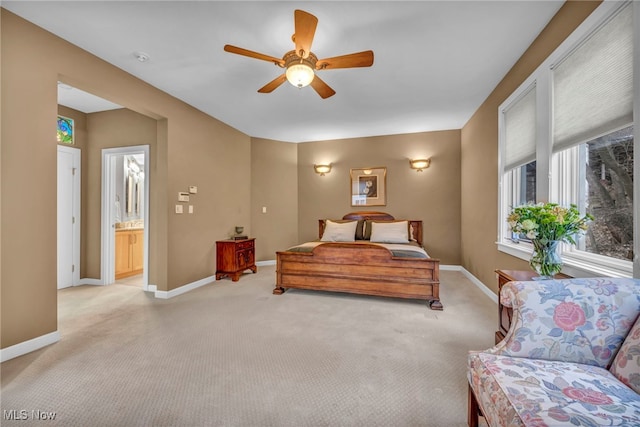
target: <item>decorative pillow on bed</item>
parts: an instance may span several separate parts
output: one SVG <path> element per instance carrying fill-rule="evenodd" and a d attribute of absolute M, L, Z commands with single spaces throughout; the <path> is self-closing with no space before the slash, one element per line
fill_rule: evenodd
<path fill-rule="evenodd" d="M 357 220 L 357 224 L 355 232 L 355 240 L 365 240 L 364 231 L 365 219 L 360 219 L 362 220 Z M 333 219 L 324 219 L 326 220 L 322 220 L 326 228 L 326 222 L 329 221 L 336 223 L 345 223 L 354 221 L 355 220 Z M 368 237 L 365 239 L 368 240 Z M 322 237 L 321 235 L 320 238 Z"/>
<path fill-rule="evenodd" d="M 358 240 L 365 240 L 365 235 L 364 237 L 365 229 L 365 220 L 358 220 L 355 235 L 355 239 Z"/>
<path fill-rule="evenodd" d="M 371 235 L 370 240 L 371 242 L 386 243 L 409 243 L 408 232 L 408 221 L 399 221 L 395 222 L 389 222 L 385 223 L 381 222 L 374 222 L 370 223 L 371 227 Z"/>
<path fill-rule="evenodd" d="M 371 238 L 372 227 L 371 226 L 372 222 L 383 223 L 392 223 L 403 222 L 408 223 L 408 238 L 412 241 L 417 241 L 413 237 L 414 233 L 414 229 L 412 224 L 405 220 L 393 220 L 389 221 L 385 220 L 376 221 L 366 220 L 363 225 L 363 240 L 370 240 Z M 357 233 L 356 235 L 356 239 L 359 239 Z"/>
<path fill-rule="evenodd" d="M 330 220 L 326 220 L 323 236 L 320 240 L 324 242 L 354 242 L 356 233 L 357 221 L 341 222 L 342 223 L 336 222 Z"/>

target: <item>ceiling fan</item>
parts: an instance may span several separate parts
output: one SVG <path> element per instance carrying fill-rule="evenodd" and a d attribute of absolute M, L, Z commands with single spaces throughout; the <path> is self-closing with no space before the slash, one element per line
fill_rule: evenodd
<path fill-rule="evenodd" d="M 277 77 L 258 90 L 259 93 L 270 93 L 287 80 L 292 84 L 300 88 L 310 85 L 324 99 L 334 95 L 335 91 L 316 75 L 314 70 L 324 70 L 341 68 L 368 67 L 373 64 L 373 54 L 371 50 L 323 59 L 319 59 L 311 50 L 311 46 L 318 21 L 314 15 L 301 10 L 294 10 L 295 32 L 292 36 L 292 40 L 295 44 L 295 49 L 285 53 L 282 59 L 230 45 L 223 46 L 225 51 L 270 62 L 282 68 L 286 69 L 285 73 Z"/>

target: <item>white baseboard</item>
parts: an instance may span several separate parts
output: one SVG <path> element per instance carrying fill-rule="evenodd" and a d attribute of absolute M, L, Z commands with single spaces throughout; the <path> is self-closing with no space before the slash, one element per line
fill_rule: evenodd
<path fill-rule="evenodd" d="M 459 271 L 461 272 L 496 304 L 498 303 L 498 296 L 490 289 L 463 267 L 458 265 L 440 265 L 440 270 L 447 271 Z M 168 291 L 155 291 L 156 298 L 166 299 L 174 297 L 215 281 L 215 276 L 210 276 L 210 277 L 185 285 L 167 292 Z M 268 266 L 277 264 L 275 260 L 268 260 L 256 262 L 256 266 Z"/>
<path fill-rule="evenodd" d="M 80 278 L 78 285 L 104 285 L 104 284 L 101 279 L 83 278 L 81 280 Z"/>
<path fill-rule="evenodd" d="M 51 333 L 22 342 L 0 350 L 0 362 L 4 362 L 47 346 L 57 342 L 60 340 L 60 333 L 56 331 Z"/>
<path fill-rule="evenodd" d="M 463 275 L 473 283 L 495 303 L 498 304 L 498 296 L 482 282 L 478 279 L 471 273 L 461 266 L 441 266 L 441 270 L 446 270 L 459 271 L 463 273 Z"/>
<path fill-rule="evenodd" d="M 103 286 L 105 285 L 101 279 L 84 278 L 79 280 L 78 286 L 81 285 L 92 285 Z M 152 284 L 148 284 L 143 287 L 144 291 L 152 292 L 156 292 L 157 290 L 157 286 Z"/>
<path fill-rule="evenodd" d="M 187 284 L 177 288 L 170 291 L 158 291 L 156 285 L 149 285 L 148 291 L 155 292 L 155 298 L 166 299 L 171 298 L 185 293 L 205 285 L 216 281 L 215 275 L 209 277 Z M 273 260 L 269 260 L 263 261 L 256 262 L 256 266 L 262 266 L 275 265 L 277 261 Z"/>
<path fill-rule="evenodd" d="M 161 299 L 168 299 L 185 293 L 200 287 L 216 281 L 215 275 L 214 275 L 179 287 L 168 291 L 155 291 L 155 297 Z"/>
<path fill-rule="evenodd" d="M 171 298 L 185 293 L 205 285 L 216 281 L 215 275 L 209 277 L 187 284 L 177 288 L 170 291 L 158 291 L 156 285 L 149 285 L 149 291 L 155 292 L 155 298 L 166 299 Z M 256 262 L 256 266 L 262 266 L 275 265 L 277 261 L 273 260 L 269 260 L 263 261 Z"/>

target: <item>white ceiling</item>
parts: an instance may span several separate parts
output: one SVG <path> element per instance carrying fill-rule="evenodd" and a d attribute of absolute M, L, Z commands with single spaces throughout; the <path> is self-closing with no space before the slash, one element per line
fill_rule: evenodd
<path fill-rule="evenodd" d="M 251 136 L 293 142 L 454 129 L 462 127 L 562 5 L 563 1 L 281 1 L 68 1 L 4 1 L 3 7 Z M 373 67 L 319 71 L 320 77 L 338 93 L 323 101 L 311 87 L 298 89 L 286 83 L 270 94 L 258 94 L 258 89 L 283 72 L 271 63 L 224 52 L 223 45 L 230 44 L 277 57 L 292 49 L 293 12 L 297 7 L 311 13 L 319 19 L 312 50 L 320 59 L 371 49 L 375 54 Z M 149 62 L 141 63 L 134 57 L 133 52 L 144 52 L 150 56 Z"/>
<path fill-rule="evenodd" d="M 63 105 L 85 113 L 91 113 L 122 108 L 123 106 L 111 102 L 92 94 L 66 84 L 62 82 L 58 82 L 58 103 Z"/>

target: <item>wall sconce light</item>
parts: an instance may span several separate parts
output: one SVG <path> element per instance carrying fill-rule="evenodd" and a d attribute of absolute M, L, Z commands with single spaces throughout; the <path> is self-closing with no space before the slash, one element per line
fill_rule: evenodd
<path fill-rule="evenodd" d="M 422 171 L 430 166 L 430 159 L 415 159 L 409 161 L 410 163 L 410 167 L 417 170 L 417 172 L 422 172 Z"/>
<path fill-rule="evenodd" d="M 370 175 L 372 174 L 372 170 L 370 169 L 364 169 L 363 171 L 365 175 Z"/>
<path fill-rule="evenodd" d="M 331 164 L 323 165 L 318 165 L 314 164 L 314 171 L 322 176 L 326 175 L 325 174 L 330 172 L 331 170 L 332 165 Z"/>

